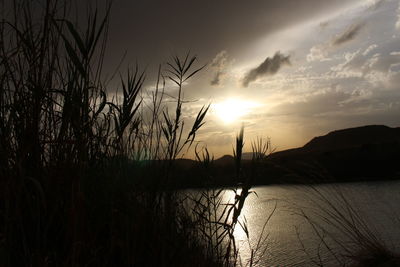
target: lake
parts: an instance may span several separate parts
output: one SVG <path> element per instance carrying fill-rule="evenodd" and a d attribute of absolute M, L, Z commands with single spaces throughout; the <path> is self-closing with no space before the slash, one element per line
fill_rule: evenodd
<path fill-rule="evenodd" d="M 345 249 L 352 246 L 350 234 L 333 226 L 335 224 L 354 233 L 345 222 L 347 221 L 356 226 L 356 230 L 367 234 L 382 241 L 386 246 L 395 251 L 400 251 L 400 218 L 399 214 L 400 194 L 400 181 L 389 181 L 387 182 L 371 182 L 317 185 L 313 186 L 287 185 L 265 186 L 254 187 L 255 194 L 250 194 L 246 200 L 244 208 L 240 217 L 242 221 L 246 220 L 249 230 L 250 244 L 254 247 L 261 236 L 269 236 L 263 246 L 267 246 L 266 252 L 260 260 L 259 266 L 311 266 L 313 260 L 318 263 L 322 261 L 327 266 L 336 266 L 348 259 L 343 256 Z M 236 238 L 242 262 L 245 266 L 250 254 L 249 241 L 241 227 L 237 225 L 234 234 Z M 223 197 L 226 202 L 232 201 L 234 194 L 231 190 L 226 190 Z M 264 232 L 262 230 L 265 222 L 276 206 L 275 211 L 266 225 Z M 310 222 L 315 222 L 314 228 Z"/>

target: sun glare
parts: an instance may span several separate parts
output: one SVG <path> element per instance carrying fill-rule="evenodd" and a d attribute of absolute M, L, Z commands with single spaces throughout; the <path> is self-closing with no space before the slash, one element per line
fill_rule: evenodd
<path fill-rule="evenodd" d="M 252 110 L 254 108 L 259 105 L 257 103 L 249 101 L 245 101 L 237 99 L 228 99 L 224 101 L 219 103 L 215 103 L 214 107 L 216 115 L 226 124 L 234 122 L 245 115 L 249 114 Z"/>

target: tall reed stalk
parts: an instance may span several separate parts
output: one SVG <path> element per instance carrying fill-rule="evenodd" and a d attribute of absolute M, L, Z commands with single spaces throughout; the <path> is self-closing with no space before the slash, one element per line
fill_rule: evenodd
<path fill-rule="evenodd" d="M 399 266 L 400 262 L 400 256 L 383 241 L 374 227 L 367 221 L 368 217 L 358 209 L 351 202 L 348 195 L 334 186 L 330 186 L 329 190 L 323 190 L 310 186 L 308 194 L 314 207 L 295 207 L 295 213 L 305 219 L 311 228 L 318 242 L 317 248 L 306 248 L 298 233 L 299 240 L 304 251 L 312 263 L 317 266 L 329 266 L 333 264 L 340 266 Z"/>
<path fill-rule="evenodd" d="M 154 194 L 147 195 L 145 187 L 139 186 L 147 177 L 153 180 L 149 185 L 162 181 L 164 188 L 168 185 L 169 174 L 173 161 L 193 144 L 197 132 L 203 124 L 209 105 L 201 108 L 191 128 L 185 129 L 182 114 L 184 83 L 203 68 L 194 68 L 197 58 L 188 54 L 182 59 L 176 57 L 167 66 L 166 74 L 159 70 L 157 85 L 149 104 L 141 97 L 146 74 L 140 71 L 138 66 L 120 76 L 120 86 L 115 95 L 103 85 L 102 72 L 106 46 L 110 6 L 102 18 L 95 12 L 88 16 L 84 27 L 72 23 L 68 17 L 69 3 L 65 1 L 44 1 L 42 6 L 35 2 L 14 0 L 6 3 L 11 9 L 11 15 L 3 12 L 0 25 L 0 130 L 1 215 L 0 250 L 4 265 L 42 266 L 55 264 L 72 266 L 92 263 L 103 265 L 116 261 L 123 265 L 137 264 L 143 257 L 137 243 L 147 241 L 143 235 L 135 244 L 136 233 L 157 215 L 145 210 L 154 210 L 149 201 L 161 195 L 161 188 Z M 178 90 L 174 115 L 169 114 L 164 96 L 165 78 L 177 84 Z M 138 165 L 143 158 L 154 164 L 160 160 L 168 160 L 167 175 L 162 171 L 150 173 L 150 178 Z M 165 209 L 174 198 L 172 194 L 169 200 L 162 196 L 163 208 L 158 207 L 158 223 L 163 224 L 161 217 L 174 223 L 176 211 Z M 171 253 L 165 243 L 147 250 L 147 256 L 151 259 L 152 249 L 161 254 Z M 151 227 L 154 232 L 160 226 L 155 221 Z M 147 235 L 156 244 L 157 235 Z M 178 238 L 179 234 L 175 231 L 170 238 Z M 149 106 L 151 117 L 146 116 Z"/>
<path fill-rule="evenodd" d="M 207 187 L 200 191 L 185 193 L 181 209 L 184 228 L 187 236 L 192 236 L 202 244 L 206 257 L 216 259 L 221 266 L 256 266 L 261 263 L 261 260 L 265 252 L 268 235 L 263 233 L 267 231 L 266 226 L 274 213 L 276 206 L 267 219 L 260 235 L 257 239 L 255 245 L 250 244 L 249 230 L 246 219 L 242 213 L 246 200 L 250 194 L 255 193 L 251 190 L 254 172 L 247 173 L 242 170 L 242 158 L 244 143 L 244 127 L 241 128 L 236 138 L 235 146 L 233 150 L 235 170 L 235 178 L 231 180 L 239 181 L 238 185 L 232 189 L 224 188 L 216 188 L 212 186 Z M 214 181 L 214 160 L 206 146 L 199 151 L 197 145 L 195 151 L 196 158 L 201 165 L 203 178 L 207 185 L 213 185 Z M 253 155 L 252 164 L 252 170 L 255 165 L 260 164 L 266 159 L 270 150 L 270 142 L 260 138 L 252 144 Z M 248 240 L 249 249 L 251 254 L 249 259 L 244 262 L 242 260 L 235 236 L 240 227 L 245 233 Z"/>
<path fill-rule="evenodd" d="M 236 180 L 243 183 L 233 190 L 235 195 L 233 203 L 222 202 L 222 190 L 209 189 L 202 192 L 200 198 L 194 198 L 189 211 L 172 185 L 177 171 L 175 162 L 192 148 L 199 130 L 204 124 L 210 105 L 205 105 L 199 109 L 193 123 L 188 126 L 183 113 L 185 83 L 205 67 L 196 67 L 198 57 L 187 54 L 183 57 L 173 57 L 172 61 L 158 68 L 157 81 L 153 90 L 145 91 L 146 75 L 138 66 L 121 72 L 117 91 L 106 87 L 102 76 L 111 6 L 107 7 L 103 17 L 95 10 L 81 26 L 69 20 L 68 12 L 71 6 L 68 1 L 45 1 L 41 4 L 29 1 L 15 0 L 9 2 L 12 12 L 6 15 L 3 10 L 0 26 L 0 253 L 2 266 L 186 266 L 237 266 L 238 254 L 234 232 L 246 199 L 251 192 L 251 179 L 243 175 L 241 162 L 244 140 L 242 128 L 236 140 L 235 158 Z M 213 160 L 206 149 L 201 157 L 196 151 L 197 158 L 201 161 L 210 185 Z M 167 82 L 177 86 L 177 96 L 168 96 L 165 92 Z M 265 148 L 258 145 L 255 158 L 259 159 Z M 166 101 L 168 97 L 173 99 L 173 105 Z"/>

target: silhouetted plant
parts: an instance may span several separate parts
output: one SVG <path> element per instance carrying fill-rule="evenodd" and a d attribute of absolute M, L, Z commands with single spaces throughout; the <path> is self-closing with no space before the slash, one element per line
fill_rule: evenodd
<path fill-rule="evenodd" d="M 329 259 L 326 255 L 330 256 L 332 261 L 341 266 L 398 266 L 400 263 L 400 256 L 388 247 L 369 223 L 367 223 L 365 216 L 351 204 L 347 196 L 338 189 L 333 187 L 327 192 L 311 186 L 308 193 L 313 204 L 313 208 L 295 207 L 295 213 L 306 220 L 319 241 L 318 247 L 313 249 L 313 253 L 308 252 L 311 248 L 306 248 L 300 237 L 300 233 L 297 233 L 304 251 L 314 265 L 319 266 L 326 266 Z M 325 256 L 320 255 L 324 252 Z"/>
<path fill-rule="evenodd" d="M 146 241 L 148 237 L 156 244 L 157 235 L 142 236 L 137 242 L 134 236 L 148 226 L 170 234 L 171 238 L 180 238 L 177 229 L 161 229 L 166 219 L 174 226 L 176 212 L 166 215 L 167 209 L 156 208 L 165 214 L 152 213 L 154 208 L 149 200 L 154 197 L 137 184 L 146 176 L 135 160 L 144 151 L 149 151 L 146 160 L 175 159 L 183 149 L 188 149 L 194 141 L 196 133 L 204 123 L 208 106 L 202 107 L 186 137 L 182 139 L 184 123 L 181 112 L 183 101 L 181 95 L 183 83 L 203 68 L 192 69 L 197 57 L 189 58 L 189 53 L 183 62 L 176 57 L 170 67 L 177 66 L 175 72 L 179 88 L 175 118 L 171 119 L 172 127 L 165 151 L 162 142 L 162 128 L 165 122 L 160 120 L 159 113 L 167 114 L 164 98 L 164 88 L 163 73 L 159 72 L 156 91 L 152 93 L 152 108 L 150 121 L 143 113 L 143 100 L 140 96 L 144 81 L 144 73 L 137 67 L 120 80 L 122 93 L 111 96 L 102 83 L 102 72 L 109 19 L 109 6 L 103 18 L 99 20 L 97 11 L 88 17 L 84 31 L 67 18 L 68 3 L 47 0 L 41 6 L 25 1 L 14 0 L 11 4 L 13 8 L 10 17 L 3 17 L 0 26 L 0 157 L 1 161 L 0 250 L 5 257 L 4 265 L 42 266 L 55 264 L 80 265 L 90 263 L 107 265 L 116 260 L 116 265 L 129 265 L 141 261 L 127 255 L 141 255 L 141 250 L 132 250 L 132 244 Z M 173 255 L 165 242 L 146 250 L 148 254 L 161 253 Z M 126 234 L 121 231 L 121 226 L 129 232 L 124 240 L 119 239 Z M 154 172 L 152 176 L 165 174 Z"/>
<path fill-rule="evenodd" d="M 145 74 L 137 65 L 120 76 L 120 86 L 113 92 L 103 84 L 102 72 L 111 7 L 107 7 L 104 16 L 100 19 L 97 10 L 88 17 L 83 30 L 67 17 L 69 2 L 46 0 L 42 6 L 26 1 L 14 0 L 11 17 L 2 18 L 0 25 L 0 252 L 4 266 L 46 266 L 50 265 L 83 266 L 186 266 L 195 262 L 200 266 L 233 266 L 237 264 L 238 254 L 233 231 L 240 222 L 239 217 L 251 187 L 251 180 L 247 179 L 235 189 L 233 202 L 223 203 L 223 190 L 209 189 L 203 191 L 200 198 L 192 198 L 192 204 L 187 211 L 178 191 L 173 188 L 174 162 L 188 151 L 196 141 L 196 135 L 203 125 L 210 105 L 204 105 L 197 112 L 193 124 L 186 128 L 183 111 L 185 83 L 205 67 L 196 67 L 197 57 L 187 53 L 183 58 L 173 57 L 172 61 L 159 67 L 155 89 L 149 92 L 144 90 Z M 241 161 L 244 141 L 242 128 L 236 140 L 235 160 L 237 181 L 242 179 Z M 214 160 L 206 148 L 201 155 L 195 152 L 209 176 Z M 166 102 L 165 91 L 166 81 L 173 83 L 178 89 L 170 112 L 171 104 Z"/>

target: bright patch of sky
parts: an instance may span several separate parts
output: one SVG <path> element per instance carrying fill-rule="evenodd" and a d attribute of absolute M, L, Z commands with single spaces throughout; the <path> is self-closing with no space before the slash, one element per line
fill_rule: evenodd
<path fill-rule="evenodd" d="M 229 97 L 245 98 L 259 103 L 264 107 L 248 113 L 227 128 L 211 115 L 210 121 L 202 132 L 204 141 L 209 140 L 211 145 L 219 145 L 220 154 L 229 153 L 235 130 L 241 123 L 245 124 L 248 138 L 265 135 L 271 137 L 273 143 L 279 149 L 302 145 L 313 136 L 326 133 L 332 130 L 369 124 L 385 124 L 391 126 L 400 126 L 400 32 L 399 25 L 400 5 L 399 1 L 362 1 L 329 14 L 324 14 L 269 35 L 251 44 L 240 55 L 230 54 L 228 50 L 223 52 L 223 64 L 217 64 L 218 68 L 209 68 L 209 73 L 220 73 L 218 84 L 214 84 L 210 92 L 212 102 L 220 102 Z M 278 51 L 289 58 L 290 64 L 282 64 L 273 60 Z M 252 71 L 256 73 L 245 88 L 243 86 L 243 78 Z"/>

